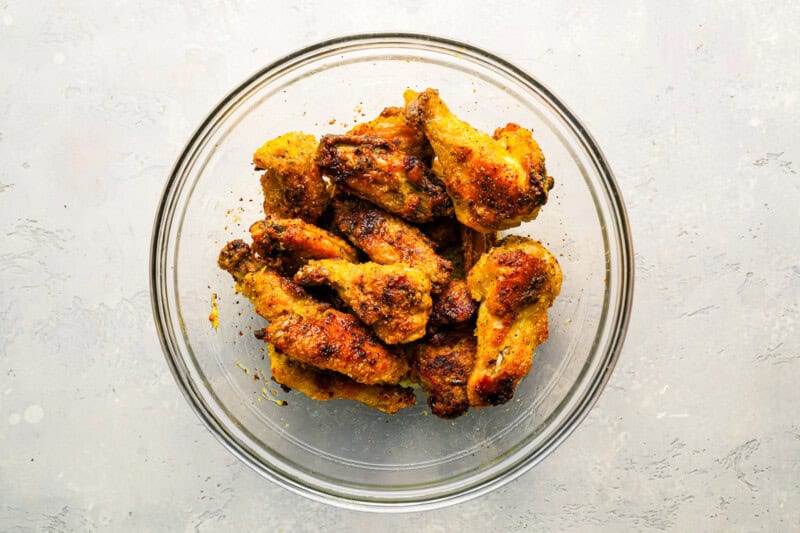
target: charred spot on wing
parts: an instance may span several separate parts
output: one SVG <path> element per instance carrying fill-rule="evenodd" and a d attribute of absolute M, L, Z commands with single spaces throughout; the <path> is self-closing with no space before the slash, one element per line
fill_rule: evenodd
<path fill-rule="evenodd" d="M 506 403 L 513 398 L 516 381 L 511 375 L 506 377 L 495 379 L 488 377 L 483 377 L 476 386 L 475 390 L 480 399 L 484 402 L 491 405 L 501 405 Z"/>

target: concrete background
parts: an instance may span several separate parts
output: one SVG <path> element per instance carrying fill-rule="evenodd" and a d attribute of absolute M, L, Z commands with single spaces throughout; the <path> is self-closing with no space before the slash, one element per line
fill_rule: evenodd
<path fill-rule="evenodd" d="M 0 409 L 0 530 L 5 531 L 245 531 L 375 530 L 468 531 L 574 530 L 797 531 L 800 526 L 800 332 L 798 328 L 800 289 L 800 147 L 798 129 L 800 118 L 800 8 L 796 2 L 595 2 L 561 3 L 422 2 L 407 0 L 399 7 L 367 2 L 9 2 L 0 3 Z M 479 500 L 438 511 L 402 516 L 379 516 L 335 509 L 286 492 L 240 464 L 201 425 L 178 391 L 164 361 L 150 313 L 147 260 L 152 218 L 168 171 L 191 132 L 225 93 L 261 66 L 310 43 L 342 34 L 385 30 L 425 32 L 468 41 L 505 57 L 542 79 L 583 119 L 606 153 L 628 205 L 638 263 L 634 312 L 626 345 L 608 388 L 587 420 L 551 457 L 519 480 Z"/>

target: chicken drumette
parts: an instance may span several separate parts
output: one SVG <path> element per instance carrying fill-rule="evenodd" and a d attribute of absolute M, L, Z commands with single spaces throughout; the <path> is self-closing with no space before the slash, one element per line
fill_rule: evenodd
<path fill-rule="evenodd" d="M 547 311 L 560 291 L 562 276 L 557 260 L 538 242 L 527 238 L 514 236 L 503 239 L 498 245 L 482 256 L 469 273 L 467 283 L 472 296 L 481 302 L 478 312 L 477 327 L 478 349 L 474 368 L 467 387 L 470 405 L 477 407 L 502 404 L 510 400 L 519 381 L 529 372 L 535 348 L 547 339 L 548 333 Z"/>
<path fill-rule="evenodd" d="M 496 130 L 492 137 L 456 117 L 439 97 L 437 90 L 429 89 L 417 95 L 407 90 L 407 119 L 412 126 L 421 128 L 431 143 L 440 165 L 444 183 L 453 203 L 456 216 L 461 223 L 478 231 L 486 233 L 517 226 L 522 222 L 535 218 L 540 208 L 547 200 L 548 193 L 553 185 L 553 179 L 546 175 L 543 155 L 530 131 L 513 124 Z"/>
<path fill-rule="evenodd" d="M 271 214 L 291 218 L 301 218 L 308 222 L 314 222 L 323 212 L 331 199 L 330 188 L 322 178 L 315 161 L 318 144 L 314 136 L 297 132 L 291 132 L 266 142 L 263 146 L 256 151 L 253 157 L 254 164 L 265 171 L 261 178 L 261 183 L 264 195 L 264 210 L 267 215 Z"/>

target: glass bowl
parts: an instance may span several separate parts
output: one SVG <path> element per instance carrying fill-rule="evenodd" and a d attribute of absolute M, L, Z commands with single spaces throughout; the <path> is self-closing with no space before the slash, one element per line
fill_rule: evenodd
<path fill-rule="evenodd" d="M 543 459 L 576 428 L 598 398 L 613 369 L 624 338 L 632 298 L 633 262 L 630 234 L 621 195 L 597 145 L 577 118 L 541 83 L 509 63 L 475 47 L 435 37 L 401 34 L 380 34 L 339 38 L 306 48 L 269 65 L 236 88 L 208 116 L 189 141 L 170 175 L 155 219 L 151 260 L 151 289 L 155 319 L 169 366 L 187 400 L 216 437 L 234 454 L 264 476 L 293 491 L 321 501 L 351 508 L 386 511 L 433 508 L 478 496 L 515 478 Z M 486 132 L 512 121 L 533 129 L 557 185 L 537 219 L 509 232 L 539 238 L 559 259 L 564 274 L 561 294 L 550 311 L 550 339 L 537 349 L 530 375 L 518 387 L 513 401 L 450 421 L 431 416 L 423 395 L 418 396 L 417 406 L 390 416 L 344 400 L 317 403 L 296 392 L 286 393 L 269 380 L 269 358 L 252 331 L 264 325 L 245 299 L 234 293 L 231 277 L 216 267 L 217 252 L 229 239 L 248 238 L 249 223 L 262 217 L 259 177 L 250 164 L 253 151 L 266 140 L 295 129 L 314 134 L 343 132 L 355 122 L 374 118 L 385 106 L 402 105 L 402 92 L 407 88 L 435 87 L 457 115 Z M 218 294 L 219 328 L 214 330 L 209 321 L 212 293 Z"/>

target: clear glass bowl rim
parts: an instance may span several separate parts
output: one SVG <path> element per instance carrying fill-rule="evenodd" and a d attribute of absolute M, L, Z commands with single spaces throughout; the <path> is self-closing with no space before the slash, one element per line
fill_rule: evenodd
<path fill-rule="evenodd" d="M 150 255 L 150 287 L 153 316 L 166 361 L 182 393 L 193 410 L 210 431 L 228 450 L 263 476 L 283 487 L 313 500 L 355 510 L 385 512 L 402 512 L 426 510 L 455 504 L 480 496 L 519 477 L 544 459 L 572 433 L 588 414 L 600 396 L 617 362 L 625 337 L 632 307 L 634 278 L 634 254 L 626 210 L 618 187 L 609 166 L 595 140 L 575 115 L 544 85 L 529 74 L 503 59 L 478 47 L 462 42 L 436 36 L 412 33 L 366 33 L 339 37 L 319 42 L 286 55 L 261 69 L 231 91 L 207 116 L 190 138 L 173 167 L 163 190 L 153 225 Z M 175 207 L 186 180 L 179 172 L 209 129 L 228 105 L 248 87 L 262 77 L 325 51 L 329 52 L 354 45 L 410 45 L 422 48 L 435 46 L 456 53 L 467 52 L 498 69 L 521 80 L 550 103 L 573 129 L 598 170 L 611 213 L 612 229 L 618 240 L 619 265 L 617 298 L 618 304 L 613 316 L 607 317 L 613 333 L 595 373 L 580 400 L 546 443 L 525 457 L 515 457 L 515 462 L 492 477 L 461 490 L 428 498 L 377 501 L 331 493 L 269 468 L 254 458 L 236 440 L 204 403 L 175 349 L 169 320 L 164 320 L 168 312 L 166 279 L 168 275 L 167 250 Z"/>

